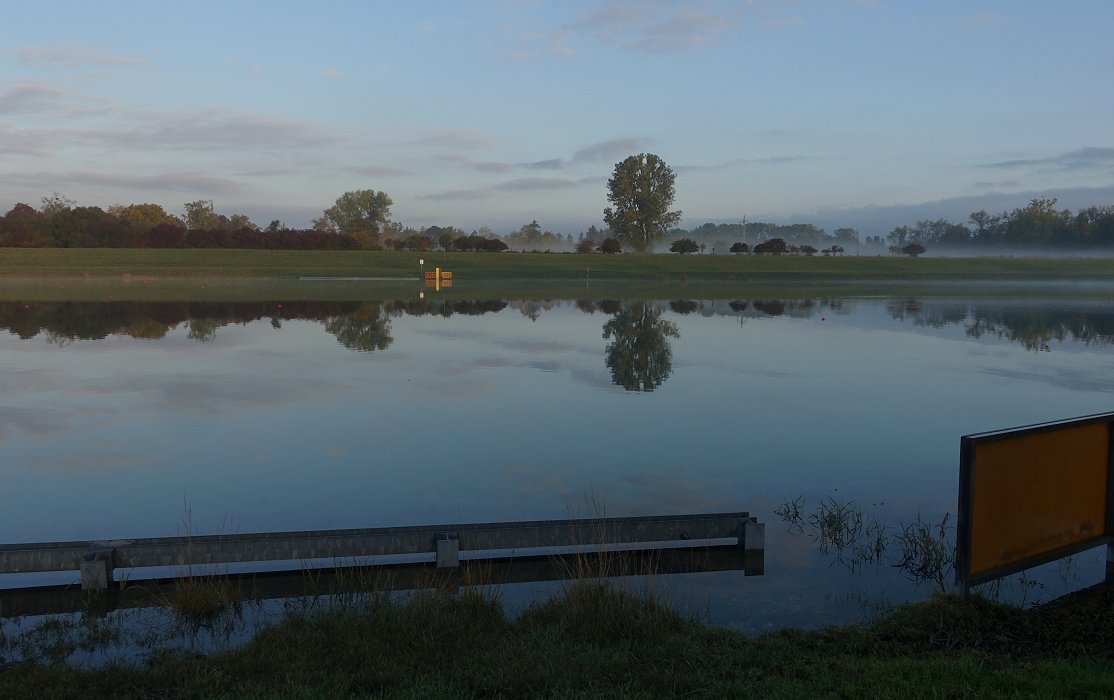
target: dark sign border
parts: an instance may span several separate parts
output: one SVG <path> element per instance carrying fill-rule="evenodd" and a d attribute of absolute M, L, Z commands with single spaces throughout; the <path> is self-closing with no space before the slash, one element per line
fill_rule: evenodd
<path fill-rule="evenodd" d="M 1110 412 L 1015 428 L 961 436 L 959 494 L 955 564 L 955 581 L 959 594 L 966 597 L 971 587 L 1037 566 L 1102 545 L 1114 543 L 1114 412 Z M 1104 530 L 1102 535 L 1029 558 L 973 576 L 971 572 L 973 485 L 975 449 L 978 445 L 1087 425 L 1097 423 L 1107 424 L 1108 431 L 1107 487 Z"/>

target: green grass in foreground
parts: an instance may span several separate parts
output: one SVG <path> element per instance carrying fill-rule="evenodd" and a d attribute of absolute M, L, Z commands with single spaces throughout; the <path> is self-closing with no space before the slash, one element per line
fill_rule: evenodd
<path fill-rule="evenodd" d="M 438 265 L 453 272 L 459 281 L 482 282 L 496 280 L 607 280 L 664 283 L 698 281 L 736 284 L 746 282 L 800 279 L 998 279 L 1021 278 L 1044 279 L 1096 278 L 1114 279 L 1114 258 L 916 258 L 884 256 L 844 256 L 840 257 L 637 254 L 603 255 L 554 254 L 333 251 L 303 251 L 96 249 L 0 249 L 0 278 L 134 277 L 296 278 L 310 276 L 355 276 L 417 279 L 419 273 L 418 258 L 424 258 L 426 271 Z"/>
<path fill-rule="evenodd" d="M 1114 692 L 1114 598 L 1109 591 L 1023 611 L 976 598 L 965 603 L 949 596 L 906 606 L 866 626 L 806 632 L 784 631 L 758 638 L 705 627 L 647 598 L 580 581 L 554 600 L 532 607 L 513 622 L 507 618 L 498 602 L 480 593 L 467 592 L 455 597 L 422 594 L 406 605 L 371 596 L 363 606 L 292 616 L 238 650 L 204 659 L 164 653 L 142 668 L 115 667 L 89 671 L 38 665 L 17 666 L 0 673 L 0 697 L 202 697 L 225 698 L 282 697 L 368 697 L 428 698 L 491 697 L 924 697 L 1110 697 Z"/>

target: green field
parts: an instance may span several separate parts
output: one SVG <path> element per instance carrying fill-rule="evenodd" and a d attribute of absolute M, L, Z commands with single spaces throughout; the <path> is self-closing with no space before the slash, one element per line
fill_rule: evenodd
<path fill-rule="evenodd" d="M 450 298 L 622 298 L 626 299 L 803 298 L 891 295 L 1013 295 L 1038 293 L 1043 296 L 1109 292 L 1114 285 L 1114 258 L 956 258 L 755 256 L 428 253 L 423 270 L 417 263 L 423 254 L 405 252 L 75 249 L 0 249 L 0 301 L 107 301 L 111 300 L 176 301 L 309 299 L 314 301 L 407 299 L 423 290 L 420 274 L 438 267 L 453 272 L 453 286 L 438 292 Z"/>
<path fill-rule="evenodd" d="M 1114 279 L 1114 258 L 953 258 L 781 256 L 591 254 L 473 253 L 354 251 L 295 251 L 96 249 L 8 249 L 0 249 L 0 277 L 143 277 L 294 278 L 312 276 L 348 276 L 416 279 L 419 275 L 419 258 L 424 257 L 427 272 L 437 266 L 452 271 L 460 283 L 490 280 L 620 280 L 662 283 L 686 280 L 735 284 L 747 281 L 856 278 L 865 279 L 1053 279 L 1086 278 Z"/>

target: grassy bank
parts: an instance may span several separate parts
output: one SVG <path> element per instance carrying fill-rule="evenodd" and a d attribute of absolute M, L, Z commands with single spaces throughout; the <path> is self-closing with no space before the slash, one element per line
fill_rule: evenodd
<path fill-rule="evenodd" d="M 434 253 L 426 256 L 426 271 L 438 264 L 455 273 L 453 286 L 436 293 L 450 299 L 711 299 L 852 297 L 857 296 L 992 296 L 1110 294 L 1114 287 L 1114 259 L 960 259 L 756 257 L 752 256 L 600 255 Z M 42 250 L 0 249 L 0 301 L 244 301 L 263 300 L 362 301 L 408 299 L 422 291 L 417 254 L 388 252 L 156 250 Z"/>
<path fill-rule="evenodd" d="M 492 597 L 470 592 L 458 596 L 420 595 L 405 605 L 374 596 L 357 606 L 293 615 L 237 651 L 206 657 L 160 654 L 142 668 L 116 667 L 87 671 L 48 665 L 16 665 L 0 673 L 0 697 L 82 697 L 608 697 L 1107 697 L 1114 693 L 1114 605 L 1109 591 L 1072 598 L 1026 612 L 976 598 L 966 602 L 947 596 L 903 607 L 867 626 L 806 632 L 783 631 L 755 639 L 684 619 L 658 602 L 585 581 L 511 621 Z"/>
<path fill-rule="evenodd" d="M 333 251 L 162 250 L 106 249 L 0 249 L 0 278 L 156 277 L 161 278 L 291 278 L 321 276 L 347 276 L 418 279 L 418 258 L 425 258 L 427 271 L 438 265 L 453 272 L 459 282 L 473 283 L 496 280 L 610 280 L 661 283 L 699 281 L 731 284 L 797 279 L 832 280 L 841 278 L 907 280 L 946 279 L 962 280 L 1049 279 L 1114 279 L 1114 258 L 1039 259 L 1035 258 L 957 258 L 756 256 L 710 255 L 657 255 L 502 254 Z"/>

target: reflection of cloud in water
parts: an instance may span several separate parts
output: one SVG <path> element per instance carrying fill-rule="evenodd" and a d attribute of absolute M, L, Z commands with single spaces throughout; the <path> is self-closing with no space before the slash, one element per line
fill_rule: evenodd
<path fill-rule="evenodd" d="M 469 362 L 463 362 L 459 364 L 442 366 L 436 374 L 448 376 L 455 376 L 474 369 L 499 369 L 514 366 L 507 358 L 489 355 L 476 358 Z"/>
<path fill-rule="evenodd" d="M 561 353 L 582 352 L 575 346 L 566 342 L 548 341 L 504 340 L 493 343 L 497 346 L 518 352 L 527 354 L 546 353 Z"/>
<path fill-rule="evenodd" d="M 1041 373 L 1031 370 L 1010 370 L 999 367 L 988 367 L 977 370 L 983 374 L 1019 382 L 1038 382 L 1048 384 L 1060 388 L 1090 393 L 1097 391 L 1114 391 L 1114 377 L 1099 376 L 1085 370 L 1073 370 L 1062 368 L 1051 368 Z"/>
<path fill-rule="evenodd" d="M 140 467 L 157 463 L 163 460 L 162 455 L 152 455 L 134 454 L 125 452 L 79 451 L 56 457 L 37 457 L 30 460 L 27 465 L 32 469 L 39 472 L 76 474 L 93 472 L 100 473 Z"/>
<path fill-rule="evenodd" d="M 0 374 L 0 396 L 10 396 L 20 393 L 35 391 L 50 379 L 52 373 L 44 369 L 15 369 L 11 367 L 4 367 Z"/>
<path fill-rule="evenodd" d="M 346 455 L 348 450 L 344 447 L 330 447 L 325 450 L 325 455 L 332 458 L 337 458 L 342 457 Z"/>
<path fill-rule="evenodd" d="M 69 421 L 59 415 L 55 410 L 16 409 L 5 407 L 0 407 L 0 444 L 10 436 L 20 435 L 42 437 L 65 433 L 71 426 Z"/>
<path fill-rule="evenodd" d="M 722 512 L 744 510 L 743 505 L 724 495 L 721 486 L 712 480 L 694 479 L 691 474 L 679 469 L 676 473 L 663 473 L 627 472 L 585 481 L 579 471 L 567 466 L 542 467 L 531 464 L 506 464 L 507 477 L 515 483 L 514 490 L 521 494 L 550 494 L 566 502 L 578 518 L 602 515 L 611 517 Z M 581 506 L 595 507 L 602 507 L 603 513 L 580 513 Z"/>
<path fill-rule="evenodd" d="M 536 362 L 525 363 L 525 366 L 545 372 L 555 372 L 561 369 L 559 363 L 551 361 L 540 361 Z"/>
<path fill-rule="evenodd" d="M 582 384 L 595 388 L 608 390 L 612 388 L 613 384 L 609 373 L 601 362 L 598 368 L 590 370 L 578 367 L 569 369 L 569 375 L 575 380 Z"/>
<path fill-rule="evenodd" d="M 476 379 L 442 379 L 435 382 L 422 382 L 417 386 L 438 398 L 461 399 L 473 399 L 482 396 L 498 386 L 498 382 Z M 459 374 L 454 371 L 453 375 Z"/>
<path fill-rule="evenodd" d="M 341 388 L 305 377 L 245 378 L 239 375 L 209 376 L 179 376 L 168 379 L 153 376 L 130 381 L 127 388 L 144 397 L 161 410 L 192 412 L 209 414 L 271 408 L 281 405 L 301 403 L 312 397 L 314 401 L 320 401 Z M 116 385 L 111 385 L 103 391 L 118 390 Z"/>

